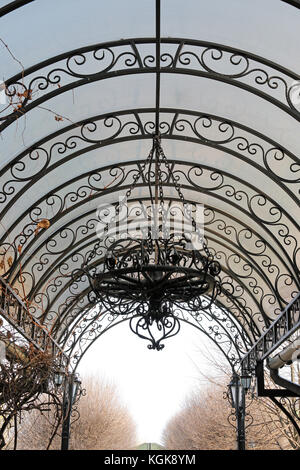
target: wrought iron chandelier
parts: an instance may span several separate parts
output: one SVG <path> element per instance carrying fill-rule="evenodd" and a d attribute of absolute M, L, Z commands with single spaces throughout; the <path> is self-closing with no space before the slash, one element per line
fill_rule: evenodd
<path fill-rule="evenodd" d="M 81 269 L 76 271 L 74 278 L 87 276 L 90 286 L 89 301 L 116 316 L 130 316 L 130 329 L 141 338 L 149 341 L 148 348 L 158 350 L 164 347 L 163 340 L 177 334 L 180 328 L 179 312 L 186 311 L 196 313 L 209 308 L 221 291 L 219 274 L 221 270 L 220 265 L 209 251 L 193 216 L 190 206 L 185 200 L 171 165 L 164 154 L 159 135 L 153 135 L 153 144 L 148 157 L 142 164 L 138 173 L 134 176 L 132 185 L 126 194 L 126 202 L 140 179 L 147 183 L 152 210 L 151 231 L 148 227 L 146 236 L 131 236 L 127 233 L 125 238 L 116 239 L 109 245 L 107 241 L 110 222 L 106 224 L 103 232 Z M 162 164 L 165 168 L 164 174 L 168 174 L 169 179 L 178 193 L 184 214 L 190 222 L 194 234 L 201 238 L 201 249 L 195 249 L 190 233 L 166 233 L 167 217 L 164 199 Z M 106 253 L 100 260 L 97 251 L 102 250 L 105 245 Z M 115 217 L 119 214 L 123 203 L 121 201 L 116 208 Z"/>

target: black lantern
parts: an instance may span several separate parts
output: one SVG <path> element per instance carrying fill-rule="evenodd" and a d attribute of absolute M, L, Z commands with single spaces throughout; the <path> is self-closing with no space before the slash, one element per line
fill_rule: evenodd
<path fill-rule="evenodd" d="M 234 372 L 230 383 L 228 386 L 230 394 L 228 394 L 231 400 L 231 407 L 235 408 L 236 422 L 237 444 L 237 450 L 245 450 L 245 390 L 244 385 L 249 386 L 248 376 L 243 377 L 243 383 L 239 376 Z"/>
<path fill-rule="evenodd" d="M 229 385 L 230 396 L 231 400 L 232 407 L 238 409 L 241 405 L 242 407 L 243 397 L 243 386 L 241 381 L 238 375 L 234 374 Z"/>

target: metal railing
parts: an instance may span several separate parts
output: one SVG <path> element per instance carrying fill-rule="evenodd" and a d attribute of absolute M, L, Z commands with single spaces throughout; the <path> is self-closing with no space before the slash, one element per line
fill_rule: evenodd
<path fill-rule="evenodd" d="M 241 370 L 250 372 L 255 370 L 256 365 L 258 361 L 263 361 L 296 331 L 300 326 L 300 291 L 295 298 L 290 302 L 280 315 L 270 326 L 248 352 L 241 361 Z"/>
<path fill-rule="evenodd" d="M 38 320 L 31 316 L 26 305 L 12 288 L 0 275 L 0 313 L 8 323 L 10 323 L 20 334 L 23 337 L 36 347 L 40 351 L 46 352 L 54 357 L 61 356 L 62 359 L 67 359 L 61 348 L 51 336 L 47 328 L 40 324 Z"/>

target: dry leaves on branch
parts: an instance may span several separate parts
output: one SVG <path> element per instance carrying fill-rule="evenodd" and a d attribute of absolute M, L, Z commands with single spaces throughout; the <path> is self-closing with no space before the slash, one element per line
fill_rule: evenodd
<path fill-rule="evenodd" d="M 35 235 L 37 235 L 40 230 L 43 229 L 47 229 L 49 228 L 51 224 L 49 220 L 47 219 L 43 219 L 37 223 L 37 226 L 35 230 Z"/>

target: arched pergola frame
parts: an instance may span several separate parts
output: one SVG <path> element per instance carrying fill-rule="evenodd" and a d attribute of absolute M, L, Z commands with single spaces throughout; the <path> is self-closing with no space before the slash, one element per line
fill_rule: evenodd
<path fill-rule="evenodd" d="M 211 338 L 222 351 L 234 371 L 242 364 L 242 359 L 257 343 L 299 291 L 299 224 L 295 215 L 299 205 L 300 161 L 295 153 L 265 132 L 225 116 L 183 107 L 162 107 L 160 101 L 160 76 L 193 77 L 210 84 L 219 83 L 227 89 L 245 93 L 296 123 L 300 122 L 300 106 L 293 98 L 299 84 L 300 76 L 286 67 L 251 52 L 224 44 L 182 37 L 160 37 L 160 9 L 156 9 L 156 37 L 136 37 L 88 45 L 47 58 L 21 71 L 5 81 L 5 92 L 10 104 L 0 112 L 0 132 L 3 136 L 13 126 L 27 120 L 40 108 L 52 113 L 57 121 L 71 120 L 44 106 L 76 90 L 80 91 L 123 77 L 155 77 L 155 105 L 115 110 L 78 120 L 40 138 L 12 156 L 1 169 L 0 203 L 4 232 L 0 239 L 3 258 L 1 275 L 12 288 L 28 302 L 30 315 L 45 328 L 69 358 L 69 365 L 75 371 L 83 355 L 102 334 L 130 318 L 116 318 L 108 312 L 94 314 L 88 299 L 89 290 L 84 282 L 76 282 L 72 275 L 77 265 L 87 260 L 97 241 L 95 230 L 101 219 L 94 215 L 99 204 L 116 206 L 118 196 L 128 190 L 146 155 L 141 154 L 138 159 L 129 153 L 135 143 L 143 147 L 158 133 L 170 152 L 175 144 L 184 155 L 167 155 L 183 191 L 188 193 L 187 201 L 195 205 L 204 200 L 205 238 L 210 249 L 221 264 L 223 281 L 231 288 L 223 290 L 216 302 L 215 311 L 198 313 L 206 316 L 207 328 L 194 316 L 188 318 L 182 313 L 181 322 L 189 323 Z M 95 152 L 109 152 L 115 148 L 127 148 L 125 159 L 107 164 L 105 157 L 94 162 Z M 36 0 L 15 0 L 0 8 L 0 18 Z M 145 193 L 148 183 L 143 181 L 136 185 L 140 195 L 132 195 L 131 204 L 148 203 Z M 68 175 L 69 164 L 77 164 L 84 159 L 88 160 L 88 169 Z M 165 175 L 164 185 L 169 201 L 180 202 L 172 193 L 173 182 Z M 49 181 L 51 186 L 36 196 L 33 192 Z M 290 6 L 300 8 L 299 0 L 281 0 Z M 49 220 L 48 230 L 39 230 L 40 220 Z M 66 173 L 66 178 L 56 184 L 57 172 Z M 101 265 L 103 258 L 101 249 L 96 265 Z M 224 169 L 223 158 L 231 163 Z M 215 159 L 209 162 L 213 151 Z"/>

